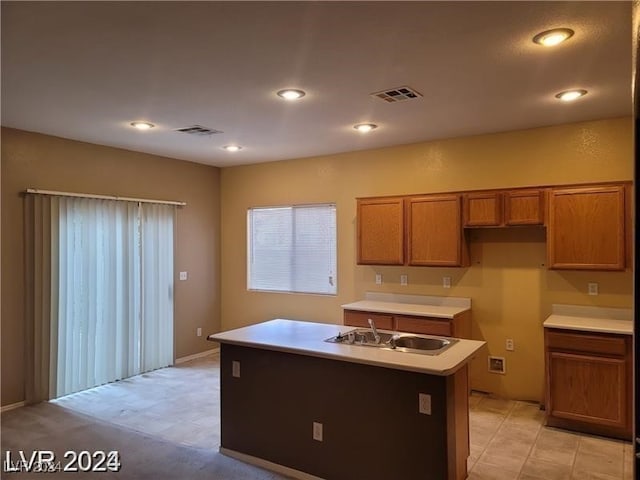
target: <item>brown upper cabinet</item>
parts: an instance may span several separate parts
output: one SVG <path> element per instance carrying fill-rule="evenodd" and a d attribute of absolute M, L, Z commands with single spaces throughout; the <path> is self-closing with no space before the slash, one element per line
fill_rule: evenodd
<path fill-rule="evenodd" d="M 357 199 L 357 229 L 358 233 L 357 260 L 358 264 L 391 265 L 404 265 L 404 197 L 388 197 L 386 198 L 377 198 Z"/>
<path fill-rule="evenodd" d="M 357 264 L 386 265 L 444 266 L 462 266 L 468 263 L 468 256 L 461 221 L 461 194 L 456 194 L 407 197 L 368 198 L 357 200 L 358 217 L 357 222 L 358 237 L 357 256 Z"/>
<path fill-rule="evenodd" d="M 502 223 L 503 212 L 502 203 L 502 192 L 473 192 L 464 194 L 464 224 L 466 227 L 489 226 L 500 226 Z"/>
<path fill-rule="evenodd" d="M 509 226 L 524 225 L 543 225 L 545 220 L 544 216 L 545 208 L 544 210 L 545 192 L 543 189 L 522 189 L 520 190 L 511 190 L 504 192 L 504 224 Z"/>
<path fill-rule="evenodd" d="M 493 227 L 527 225 L 544 225 L 544 189 L 515 189 L 504 191 L 470 192 L 464 194 L 464 227 Z"/>
<path fill-rule="evenodd" d="M 534 225 L 547 226 L 547 266 L 552 269 L 583 270 L 624 270 L 631 262 L 631 202 L 632 188 L 629 182 L 620 183 L 510 189 L 358 199 L 357 212 L 357 264 L 456 267 L 469 266 L 469 256 L 463 227 L 478 228 Z"/>
<path fill-rule="evenodd" d="M 548 267 L 555 269 L 590 270 L 625 270 L 625 188 L 623 184 L 594 187 L 554 188 L 549 191 L 549 216 L 547 236 Z"/>
<path fill-rule="evenodd" d="M 461 223 L 461 208 L 462 198 L 460 194 L 451 194 L 447 195 L 428 195 L 416 197 L 409 197 L 405 200 L 406 214 L 407 249 L 407 264 L 414 266 L 431 266 L 454 267 L 468 265 L 468 257 L 464 234 Z"/>

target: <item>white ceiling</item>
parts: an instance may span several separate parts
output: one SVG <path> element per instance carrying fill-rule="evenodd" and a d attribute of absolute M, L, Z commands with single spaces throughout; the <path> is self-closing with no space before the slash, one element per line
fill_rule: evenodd
<path fill-rule="evenodd" d="M 2 125 L 51 135 L 220 166 L 227 166 L 295 158 L 626 115 L 632 115 L 631 2 L 107 2 L 2 2 Z M 573 38 L 554 49 L 540 47 L 530 40 L 538 32 L 555 27 L 570 27 L 576 32 Z M 425 95 L 417 100 L 389 104 L 368 94 L 407 84 Z M 179 133 L 173 129 L 195 124 L 221 130 L 225 133 L 203 138 Z M 590 94 L 573 103 L 560 103 L 553 94 L 569 88 L 586 88 Z M 304 88 L 308 95 L 296 102 L 284 102 L 274 92 L 286 87 Z M 380 128 L 364 136 L 351 127 L 367 120 L 378 124 Z M 128 125 L 139 118 L 157 124 L 155 129 L 141 133 Z M 238 153 L 228 153 L 220 147 L 235 142 L 245 147 Z"/>

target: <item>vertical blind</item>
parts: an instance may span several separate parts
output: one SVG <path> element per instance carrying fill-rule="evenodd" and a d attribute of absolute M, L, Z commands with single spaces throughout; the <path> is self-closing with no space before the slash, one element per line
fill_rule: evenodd
<path fill-rule="evenodd" d="M 173 237 L 173 224 L 175 207 L 158 204 L 141 205 L 141 275 L 142 279 L 141 320 L 141 371 L 147 371 L 172 364 L 174 356 L 173 345 Z"/>
<path fill-rule="evenodd" d="M 258 208 L 253 208 L 248 210 L 248 289 L 255 290 L 327 294 L 335 294 L 337 290 L 336 271 L 336 209 L 334 204 Z"/>
<path fill-rule="evenodd" d="M 56 397 L 135 374 L 138 369 L 135 352 L 139 343 L 136 332 L 136 318 L 139 302 L 138 287 L 140 280 L 139 263 L 136 258 L 138 249 L 137 205 L 124 202 L 62 197 L 56 200 L 59 204 L 58 267 L 57 372 Z"/>
<path fill-rule="evenodd" d="M 32 307 L 35 368 L 49 357 L 48 382 L 36 370 L 28 401 L 53 398 L 130 376 L 173 363 L 173 231 L 175 206 L 77 197 L 34 196 L 30 201 L 39 208 L 30 208 L 34 215 L 32 268 L 35 273 L 31 278 L 35 286 Z M 46 272 L 51 280 L 43 282 L 38 277 L 38 272 Z"/>

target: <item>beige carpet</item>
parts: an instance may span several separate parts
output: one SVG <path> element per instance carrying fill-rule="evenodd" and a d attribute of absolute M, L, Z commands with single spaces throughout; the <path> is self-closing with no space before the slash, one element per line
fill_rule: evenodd
<path fill-rule="evenodd" d="M 121 468 L 119 472 L 100 472 L 88 473 L 70 472 L 26 474 L 4 472 L 0 475 L 1 479 L 31 480 L 35 478 L 50 479 L 83 479 L 87 478 L 104 479 L 114 478 L 131 480 L 144 479 L 160 480 L 165 479 L 195 480 L 202 479 L 274 480 L 287 478 L 268 471 L 257 468 L 224 456 L 214 450 L 185 446 L 110 424 L 51 403 L 43 403 L 6 412 L 1 415 L 1 435 L 2 460 L 4 464 L 6 452 L 10 452 L 13 459 L 17 458 L 21 449 L 27 456 L 37 449 L 54 451 L 64 466 L 64 453 L 68 450 L 79 452 L 83 450 L 91 452 L 116 450 L 120 452 Z"/>

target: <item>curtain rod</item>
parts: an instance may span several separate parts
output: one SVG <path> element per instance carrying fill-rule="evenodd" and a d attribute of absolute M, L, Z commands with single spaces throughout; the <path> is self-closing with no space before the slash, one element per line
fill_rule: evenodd
<path fill-rule="evenodd" d="M 187 206 L 186 202 L 183 202 L 164 200 L 144 199 L 138 198 L 115 196 L 90 194 L 66 192 L 46 190 L 27 188 L 26 193 L 46 195 L 52 195 L 72 197 L 76 197 L 98 199 L 103 199 L 125 201 L 134 202 L 149 203 L 164 204 L 180 206 Z"/>

